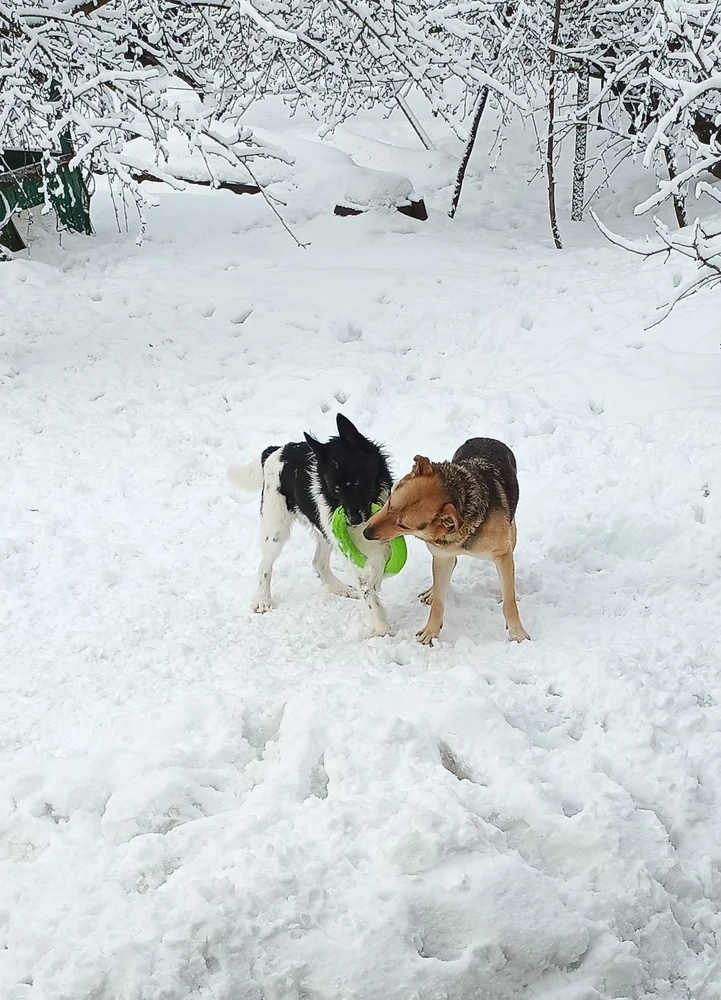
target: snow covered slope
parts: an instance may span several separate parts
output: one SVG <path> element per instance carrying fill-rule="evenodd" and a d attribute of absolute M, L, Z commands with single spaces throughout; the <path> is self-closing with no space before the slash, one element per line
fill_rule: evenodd
<path fill-rule="evenodd" d="M 721 680 L 720 669 L 721 364 L 716 300 L 698 297 L 650 332 L 643 324 L 683 276 L 676 268 L 640 262 L 607 245 L 591 226 L 563 227 L 569 249 L 552 250 L 543 213 L 543 189 L 526 191 L 524 174 L 475 167 L 455 225 L 444 217 L 454 160 L 445 152 L 402 151 L 395 118 L 354 132 L 355 162 L 405 173 L 435 211 L 423 225 L 393 213 L 293 221 L 310 248 L 298 250 L 260 200 L 219 192 L 160 193 L 141 249 L 115 230 L 111 201 L 100 192 L 94 203 L 97 239 L 39 240 L 32 259 L 0 265 L 0 392 L 3 524 L 0 546 L 0 996 L 5 1000 L 562 1000 L 721 997 Z M 367 642 L 359 606 L 322 593 L 310 570 L 311 540 L 298 533 L 278 562 L 275 613 L 256 618 L 248 606 L 257 559 L 257 502 L 228 488 L 225 467 L 308 430 L 328 435 L 338 408 L 387 445 L 399 474 L 419 451 L 441 460 L 470 434 L 496 435 L 514 447 L 520 471 L 518 583 L 522 617 L 534 640 L 518 646 L 506 642 L 492 566 L 459 564 L 440 644 L 431 650 L 412 640 L 426 613 L 415 598 L 430 576 L 426 549 L 411 543 L 408 567 L 383 587 L 395 637 Z"/>

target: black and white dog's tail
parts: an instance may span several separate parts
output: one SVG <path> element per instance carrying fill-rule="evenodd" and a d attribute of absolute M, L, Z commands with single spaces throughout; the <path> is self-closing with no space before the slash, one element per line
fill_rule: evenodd
<path fill-rule="evenodd" d="M 263 464 L 260 458 L 249 464 L 240 466 L 236 465 L 228 467 L 228 478 L 233 485 L 243 490 L 256 493 L 261 491 L 263 484 Z"/>
<path fill-rule="evenodd" d="M 248 492 L 258 493 L 263 489 L 265 463 L 270 454 L 279 450 L 275 445 L 264 450 L 260 458 L 249 464 L 240 466 L 230 466 L 228 470 L 228 477 L 232 485 Z"/>

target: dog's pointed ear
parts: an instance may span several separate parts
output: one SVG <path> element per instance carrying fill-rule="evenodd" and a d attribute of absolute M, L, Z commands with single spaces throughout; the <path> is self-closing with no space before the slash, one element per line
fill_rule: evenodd
<path fill-rule="evenodd" d="M 414 465 L 411 474 L 413 476 L 431 476 L 433 473 L 432 466 L 428 458 L 418 455 L 414 459 Z"/>
<path fill-rule="evenodd" d="M 353 423 L 339 411 L 336 418 L 336 422 L 339 436 L 347 441 L 353 441 L 357 442 L 364 439 Z"/>
<path fill-rule="evenodd" d="M 459 530 L 462 525 L 462 521 L 454 504 L 450 502 L 446 502 L 440 512 L 439 519 L 444 528 L 451 532 L 455 532 Z"/>
<path fill-rule="evenodd" d="M 320 457 L 324 454 L 326 446 L 310 434 L 304 432 L 304 435 L 306 442 L 317 457 Z"/>

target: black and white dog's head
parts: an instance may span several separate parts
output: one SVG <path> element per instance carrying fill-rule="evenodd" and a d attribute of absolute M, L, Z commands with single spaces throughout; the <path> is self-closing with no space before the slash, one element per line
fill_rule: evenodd
<path fill-rule="evenodd" d="M 356 525 L 368 520 L 371 515 L 371 504 L 385 502 L 392 486 L 392 480 L 386 457 L 381 448 L 358 431 L 351 421 L 339 413 L 337 417 L 338 436 L 330 438 L 328 442 L 322 443 L 306 433 L 304 438 L 315 455 L 321 489 L 330 506 L 334 508 L 340 506 L 344 508 L 348 523 Z"/>

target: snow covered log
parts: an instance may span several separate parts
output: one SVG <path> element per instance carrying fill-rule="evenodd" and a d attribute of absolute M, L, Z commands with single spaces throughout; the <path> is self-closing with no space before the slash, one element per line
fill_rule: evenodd
<path fill-rule="evenodd" d="M 267 148 L 282 149 L 283 157 L 272 158 L 247 156 L 242 163 L 229 163 L 222 146 L 206 143 L 202 151 L 191 147 L 179 131 L 172 130 L 166 141 L 164 155 L 159 156 L 149 139 L 136 139 L 126 145 L 118 158 L 137 183 L 153 181 L 167 184 L 179 191 L 189 184 L 229 190 L 237 194 L 257 194 L 262 192 L 282 206 L 303 206 L 304 214 L 323 215 L 332 213 L 338 216 L 358 215 L 370 210 L 394 210 L 424 222 L 428 216 L 423 198 L 416 192 L 411 181 L 403 175 L 359 165 L 346 153 L 324 142 L 277 135 L 266 130 L 253 128 L 253 135 Z"/>
<path fill-rule="evenodd" d="M 420 200 L 394 206 L 398 212 L 420 221 L 426 221 L 428 217 L 427 210 L 423 199 Z M 368 208 L 364 209 L 356 208 L 343 205 L 337 205 L 334 210 L 335 216 L 355 216 L 363 214 Z"/>

